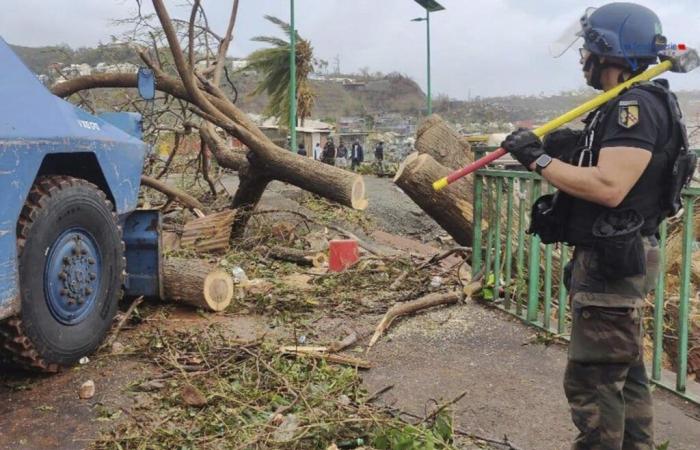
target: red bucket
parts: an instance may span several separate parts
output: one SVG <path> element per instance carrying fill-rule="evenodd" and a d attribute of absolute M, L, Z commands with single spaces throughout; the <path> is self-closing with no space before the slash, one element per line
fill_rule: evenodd
<path fill-rule="evenodd" d="M 333 272 L 341 272 L 355 263 L 359 258 L 359 254 L 357 241 L 353 240 L 331 240 L 329 243 L 329 270 Z"/>

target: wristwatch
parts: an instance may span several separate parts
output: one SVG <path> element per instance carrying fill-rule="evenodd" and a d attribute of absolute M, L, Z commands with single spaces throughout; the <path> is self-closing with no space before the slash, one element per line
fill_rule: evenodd
<path fill-rule="evenodd" d="M 543 169 L 544 169 L 552 162 L 553 158 L 550 156 L 546 154 L 542 154 L 542 155 L 538 157 L 535 161 L 535 171 L 539 174 L 541 174 Z"/>

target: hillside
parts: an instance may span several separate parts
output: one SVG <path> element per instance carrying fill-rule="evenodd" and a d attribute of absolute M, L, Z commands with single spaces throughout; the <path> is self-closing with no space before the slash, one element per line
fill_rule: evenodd
<path fill-rule="evenodd" d="M 131 49 L 124 46 L 111 46 L 103 45 L 93 48 L 83 48 L 73 49 L 68 46 L 64 45 L 40 47 L 27 47 L 11 44 L 10 46 L 34 73 L 50 75 L 50 65 L 56 63 L 67 65 L 72 64 L 87 64 L 94 66 L 101 62 L 112 63 L 118 63 L 129 62 L 135 64 L 141 63 L 138 57 Z"/>
<path fill-rule="evenodd" d="M 412 116 L 418 116 L 425 107 L 425 95 L 420 88 L 412 79 L 400 74 L 390 74 L 379 78 L 375 78 L 350 85 L 345 85 L 339 82 L 330 80 L 310 80 L 316 95 L 313 117 L 331 119 L 336 119 L 343 116 L 360 116 L 391 112 Z M 245 110 L 257 113 L 262 111 L 267 101 L 266 95 L 251 96 L 259 77 L 255 74 L 244 72 L 235 74 L 231 79 L 239 94 L 237 103 Z"/>
<path fill-rule="evenodd" d="M 371 76 L 336 75 L 337 78 L 314 79 L 310 81 L 316 93 L 316 101 L 312 117 L 332 122 L 343 116 L 375 116 L 382 113 L 397 113 L 403 116 L 417 118 L 425 112 L 425 95 L 415 81 L 404 75 L 393 73 L 380 76 Z M 541 123 L 553 118 L 591 98 L 596 92 L 588 88 L 553 95 L 523 96 L 510 96 L 479 98 L 467 101 L 450 99 L 445 96 L 437 96 L 433 101 L 433 110 L 469 132 L 489 132 L 506 131 L 513 123 Z M 65 65 L 78 64 L 87 64 L 94 67 L 99 63 L 140 63 L 137 56 L 128 48 L 121 46 L 101 45 L 97 47 L 73 49 L 64 45 L 36 48 L 13 45 L 15 51 L 35 73 L 53 76 L 50 65 L 57 62 Z M 238 93 L 237 104 L 245 111 L 261 113 L 267 101 L 266 95 L 252 95 L 259 78 L 255 73 L 229 71 L 229 76 Z M 678 94 L 690 131 L 695 133 L 694 138 L 700 138 L 696 127 L 700 126 L 700 91 L 685 91 Z M 233 97 L 233 89 L 224 81 L 224 87 Z"/>

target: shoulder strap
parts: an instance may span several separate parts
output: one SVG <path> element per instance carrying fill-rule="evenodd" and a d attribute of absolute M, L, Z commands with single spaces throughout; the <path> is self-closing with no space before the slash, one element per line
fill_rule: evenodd
<path fill-rule="evenodd" d="M 676 95 L 669 88 L 668 80 L 662 79 L 658 79 L 653 81 L 641 82 L 634 85 L 630 89 L 638 88 L 654 94 L 661 98 L 666 105 L 671 119 L 671 132 L 669 137 L 669 141 L 664 149 L 674 158 L 689 151 L 689 145 L 686 127 L 683 119 L 683 115 Z"/>

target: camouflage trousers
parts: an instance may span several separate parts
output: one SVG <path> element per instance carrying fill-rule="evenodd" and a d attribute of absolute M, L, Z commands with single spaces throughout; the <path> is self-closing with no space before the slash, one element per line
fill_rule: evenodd
<path fill-rule="evenodd" d="M 642 334 L 642 310 L 644 299 L 655 283 L 658 272 L 658 245 L 655 238 L 644 238 L 644 256 L 646 260 L 646 273 L 616 280 L 605 279 L 601 274 L 601 263 L 594 249 L 577 247 L 572 261 L 570 287 L 572 326 L 569 359 L 565 373 L 564 386 L 574 423 L 580 432 L 572 446 L 572 450 L 653 450 L 653 417 L 652 400 L 643 359 Z"/>

